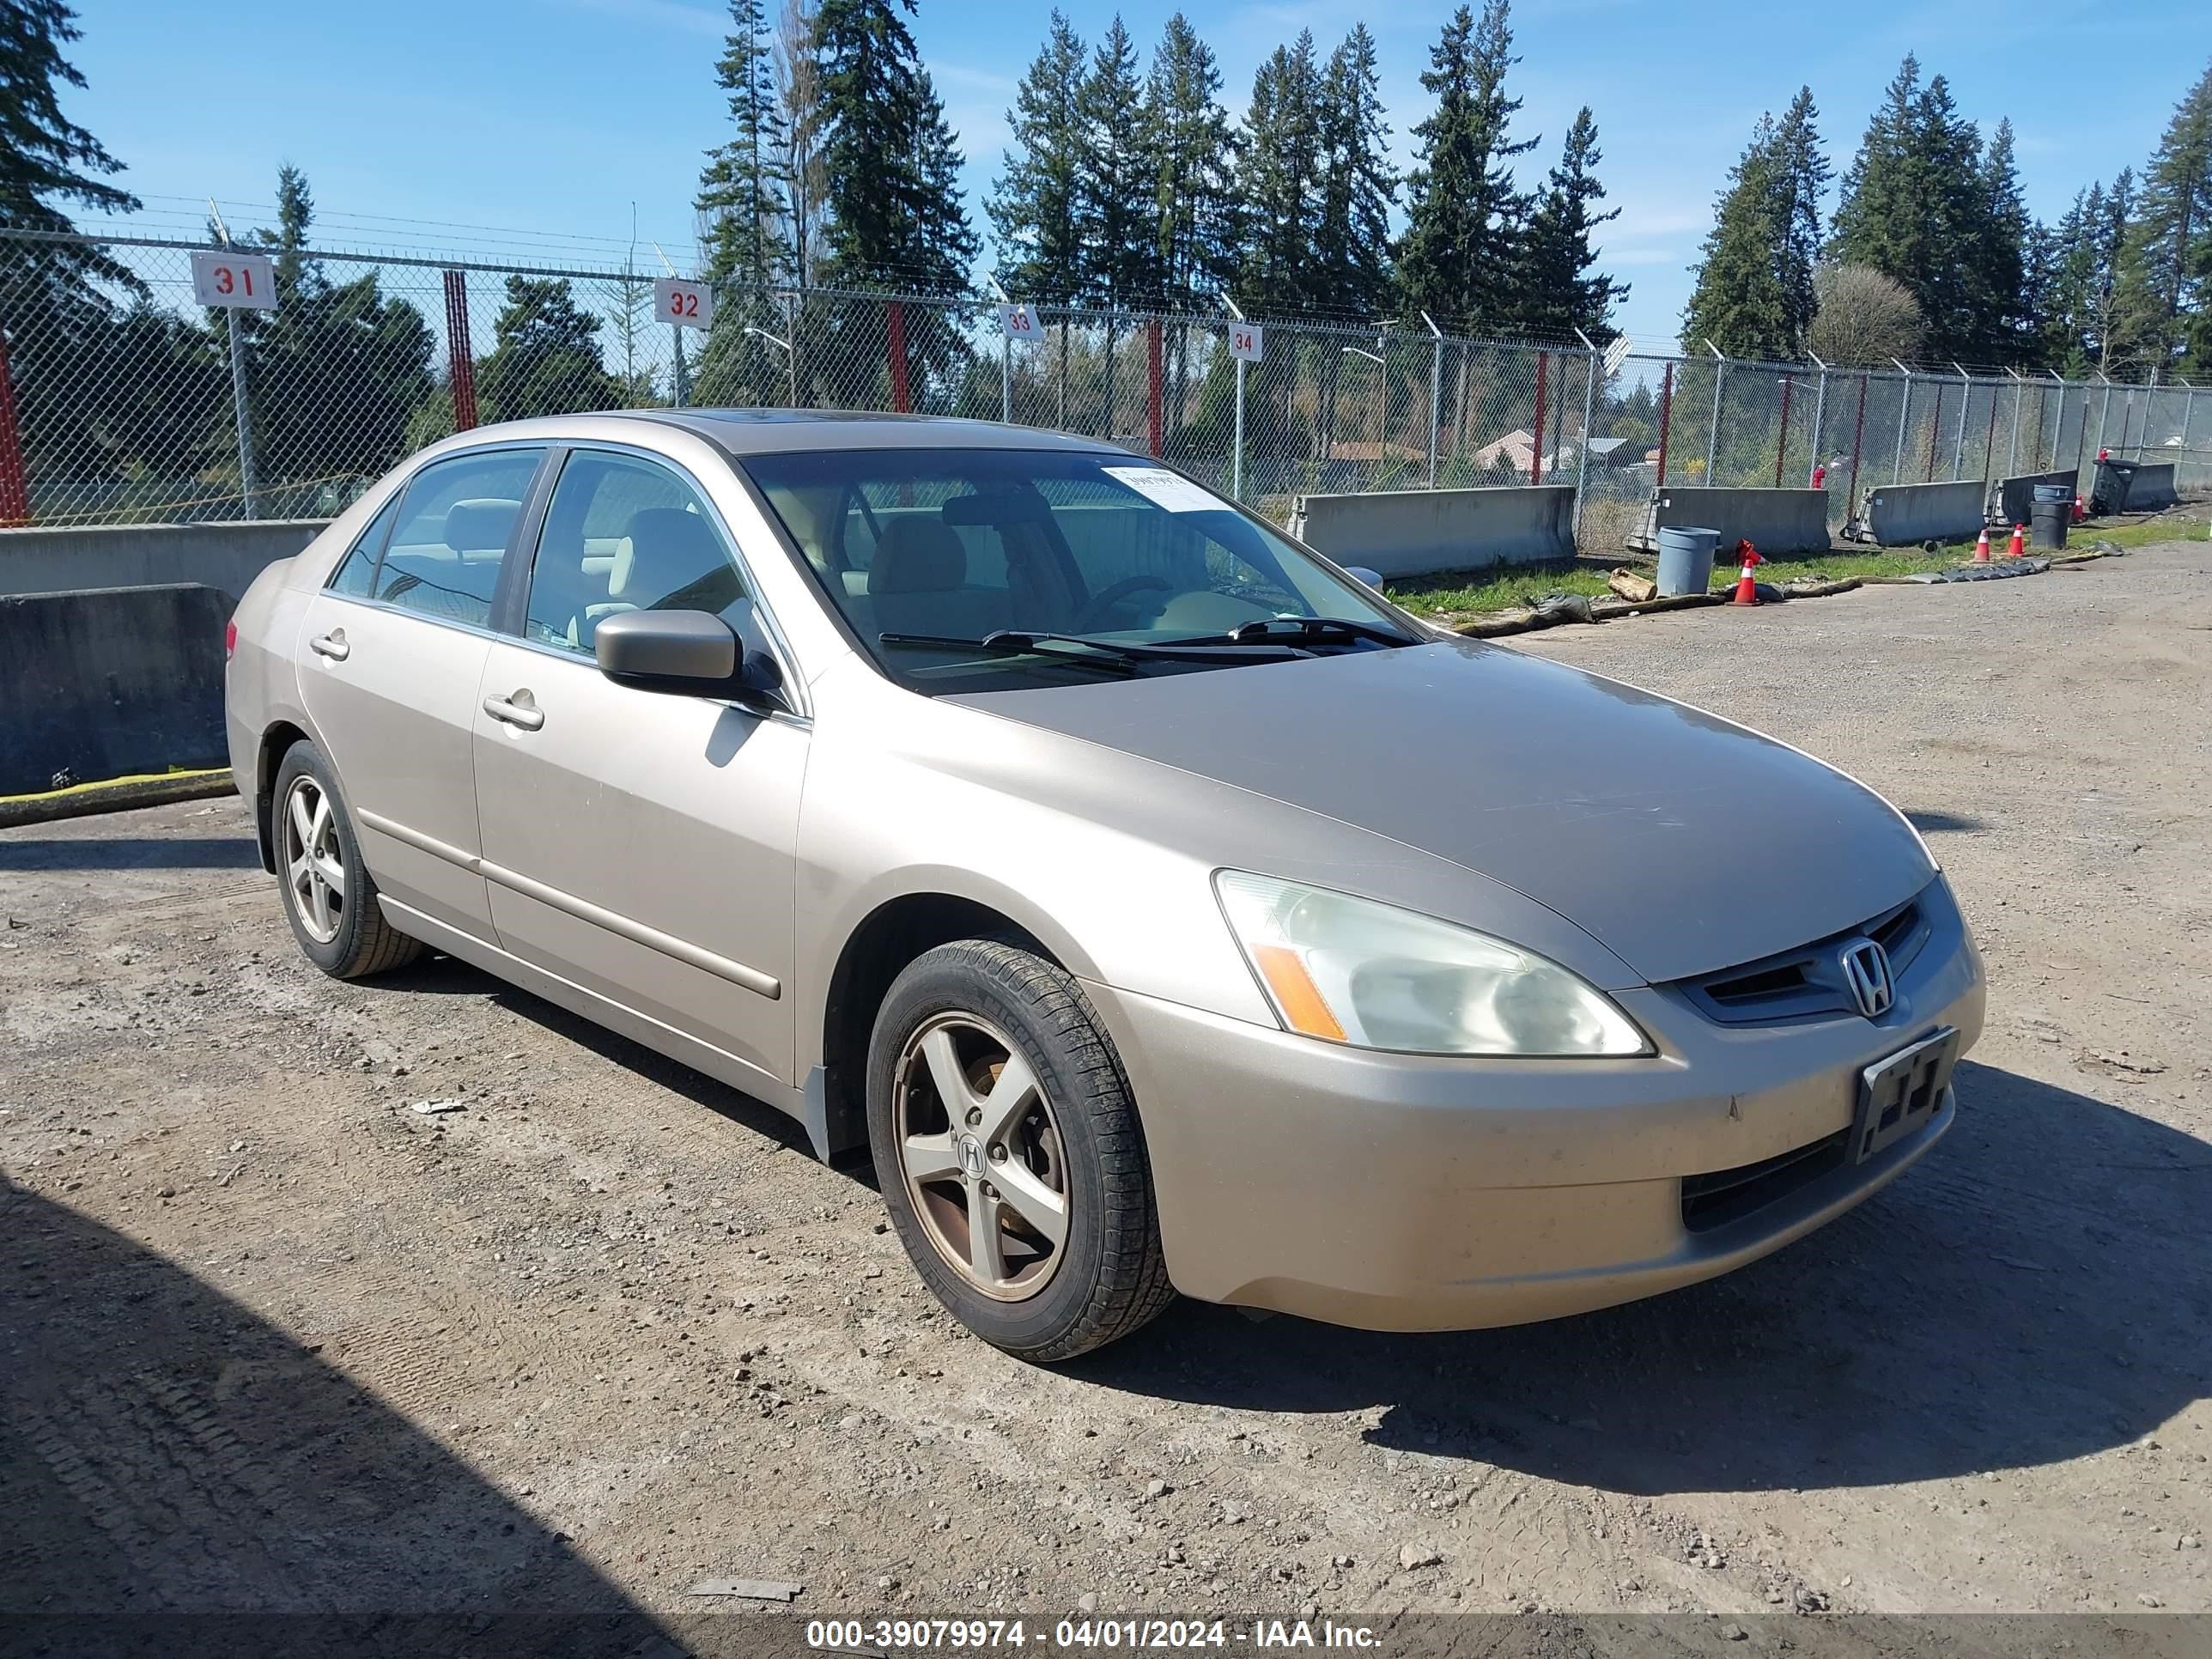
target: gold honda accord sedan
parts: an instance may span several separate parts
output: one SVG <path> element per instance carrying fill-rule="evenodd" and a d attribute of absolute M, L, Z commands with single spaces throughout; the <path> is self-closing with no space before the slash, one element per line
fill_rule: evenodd
<path fill-rule="evenodd" d="M 301 950 L 327 973 L 353 978 L 446 951 L 734 1085 L 798 1118 L 822 1158 L 866 1149 L 915 1269 L 979 1336 L 1033 1361 L 1064 1359 L 1134 1331 L 1177 1293 L 1380 1329 L 1467 1328 L 1551 1317 L 1668 1291 L 1765 1255 L 1861 1201 L 1925 1153 L 1954 1121 L 1953 1066 L 1984 1021 L 1982 966 L 1946 880 L 1904 817 L 1854 780 L 1776 740 L 1622 684 L 1427 629 L 1361 581 L 1175 470 L 1092 440 L 972 422 L 709 409 L 541 419 L 460 434 L 404 463 L 241 601 L 227 682 L 231 760 Z"/>

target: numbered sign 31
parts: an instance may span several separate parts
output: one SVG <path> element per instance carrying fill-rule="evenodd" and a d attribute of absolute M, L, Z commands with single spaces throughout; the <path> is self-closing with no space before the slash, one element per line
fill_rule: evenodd
<path fill-rule="evenodd" d="M 277 305 L 273 259 L 266 256 L 222 249 L 193 252 L 191 261 L 195 301 L 204 307 L 220 308 L 272 309 Z"/>
<path fill-rule="evenodd" d="M 714 292 L 708 283 L 665 276 L 654 282 L 655 310 L 659 319 L 681 326 L 705 330 L 711 327 L 714 307 Z"/>
<path fill-rule="evenodd" d="M 1230 325 L 1228 334 L 1229 349 L 1232 357 L 1255 362 L 1261 361 L 1262 354 L 1262 329 L 1261 325 L 1236 320 Z"/>
<path fill-rule="evenodd" d="M 1038 314 L 1033 307 L 1025 304 L 1008 304 L 999 307 L 1003 331 L 1009 340 L 1038 341 L 1044 337 L 1044 329 Z"/>

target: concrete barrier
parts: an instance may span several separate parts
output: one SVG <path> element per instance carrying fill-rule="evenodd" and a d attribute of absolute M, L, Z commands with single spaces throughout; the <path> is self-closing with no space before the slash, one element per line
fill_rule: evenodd
<path fill-rule="evenodd" d="M 1867 535 L 1877 544 L 1887 547 L 1914 545 L 1930 540 L 1947 542 L 1972 538 L 1986 525 L 1986 486 L 1979 479 L 1962 482 L 1880 486 L 1869 489 L 1863 523 Z"/>
<path fill-rule="evenodd" d="M 1365 566 L 1392 580 L 1509 563 L 1526 563 L 1571 558 L 1575 553 L 1572 485 L 1542 485 L 1303 495 L 1296 499 L 1289 525 L 1290 533 L 1340 564 Z"/>
<path fill-rule="evenodd" d="M 2039 485 L 2063 485 L 2071 493 L 2081 493 L 2079 468 L 2068 468 L 2002 479 L 1998 483 L 1996 511 L 1996 523 L 2005 526 L 2030 524 L 2034 488 Z"/>
<path fill-rule="evenodd" d="M 2179 504 L 2175 463 L 2139 465 L 2128 487 L 2124 509 L 2130 512 L 2156 511 Z"/>
<path fill-rule="evenodd" d="M 1764 555 L 1826 551 L 1830 547 L 1827 494 L 1824 489 L 1666 486 L 1656 490 L 1641 531 L 1628 538 L 1628 546 L 1655 551 L 1658 530 L 1680 526 L 1710 527 L 1720 532 L 1717 562 L 1728 564 L 1738 541 L 1747 539 Z"/>
<path fill-rule="evenodd" d="M 0 530 L 0 594 L 35 593 L 182 583 L 210 586 L 236 602 L 262 568 L 301 550 L 329 520 L 298 520 L 223 523 L 40 527 Z"/>
<path fill-rule="evenodd" d="M 233 603 L 212 586 L 182 584 L 0 596 L 0 795 L 37 793 L 54 787 L 58 774 L 84 782 L 161 771 L 172 767 L 216 767 L 228 759 L 223 719 L 223 635 Z"/>

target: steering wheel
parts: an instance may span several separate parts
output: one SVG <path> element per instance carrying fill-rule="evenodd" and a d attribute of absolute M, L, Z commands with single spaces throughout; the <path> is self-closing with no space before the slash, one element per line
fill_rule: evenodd
<path fill-rule="evenodd" d="M 1079 630 L 1089 630 L 1100 625 L 1112 605 L 1132 594 L 1146 590 L 1172 590 L 1176 585 L 1170 580 L 1156 574 L 1139 574 L 1115 581 L 1093 597 L 1082 609 L 1077 624 Z"/>

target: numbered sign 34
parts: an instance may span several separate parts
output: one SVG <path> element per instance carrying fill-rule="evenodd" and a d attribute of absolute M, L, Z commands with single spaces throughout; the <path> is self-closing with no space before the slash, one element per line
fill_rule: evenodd
<path fill-rule="evenodd" d="M 1038 341 L 1044 337 L 1044 328 L 1035 308 L 1026 304 L 1008 304 L 999 307 L 1002 327 L 1007 338 L 1011 340 Z"/>
<path fill-rule="evenodd" d="M 1261 325 L 1241 321 L 1234 321 L 1229 325 L 1228 337 L 1229 349 L 1232 357 L 1255 362 L 1261 361 L 1262 354 L 1262 330 Z"/>
<path fill-rule="evenodd" d="M 656 315 L 660 320 L 682 326 L 702 330 L 711 328 L 714 307 L 714 291 L 708 283 L 672 277 L 657 278 L 653 285 Z"/>
<path fill-rule="evenodd" d="M 193 252 L 191 261 L 195 301 L 207 307 L 270 309 L 277 306 L 273 259 L 266 256 L 222 249 Z"/>

